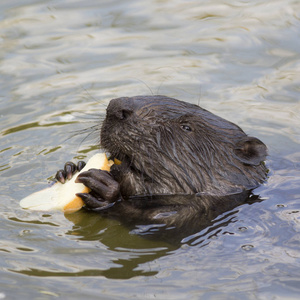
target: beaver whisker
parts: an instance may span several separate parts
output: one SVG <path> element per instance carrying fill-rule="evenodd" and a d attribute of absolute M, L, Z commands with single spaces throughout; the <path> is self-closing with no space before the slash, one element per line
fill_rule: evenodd
<path fill-rule="evenodd" d="M 113 166 L 112 170 L 121 186 L 121 193 L 128 195 L 174 193 L 184 194 L 207 193 L 214 195 L 223 195 L 237 191 L 254 188 L 265 179 L 267 170 L 262 162 L 268 154 L 265 145 L 256 138 L 248 137 L 240 127 L 213 114 L 203 109 L 198 106 L 163 96 L 135 96 L 137 97 L 112 99 L 107 109 L 107 114 L 101 130 L 101 145 L 120 160 L 124 157 L 128 161 L 122 166 Z"/>
<path fill-rule="evenodd" d="M 264 163 L 267 155 L 267 148 L 261 141 L 256 138 L 248 136 L 240 127 L 209 112 L 196 105 L 163 96 L 138 96 L 113 99 L 108 106 L 106 115 L 101 128 L 100 135 L 101 147 L 110 154 L 112 159 L 117 158 L 122 163 L 112 165 L 109 172 L 96 169 L 91 169 L 84 174 L 84 184 L 92 190 L 89 194 L 82 194 L 87 208 L 103 212 L 130 222 L 136 220 L 147 220 L 150 224 L 159 223 L 168 224 L 168 228 L 184 224 L 191 228 L 205 220 L 198 217 L 205 216 L 213 219 L 221 212 L 230 209 L 242 203 L 252 190 L 265 180 L 268 171 Z M 88 137 L 99 130 L 100 126 L 96 125 L 78 132 L 89 132 Z"/>

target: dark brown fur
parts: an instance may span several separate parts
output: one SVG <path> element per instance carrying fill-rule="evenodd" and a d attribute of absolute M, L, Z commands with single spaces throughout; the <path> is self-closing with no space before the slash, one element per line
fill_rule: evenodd
<path fill-rule="evenodd" d="M 212 218 L 247 201 L 251 191 L 266 179 L 267 171 L 264 163 L 267 153 L 267 147 L 257 138 L 247 136 L 240 127 L 197 106 L 164 96 L 137 96 L 135 97 L 112 99 L 107 109 L 107 114 L 102 126 L 101 135 L 101 145 L 112 157 L 122 161 L 121 165 L 113 165 L 110 172 L 94 169 L 79 174 L 76 181 L 83 183 L 91 189 L 90 193 L 78 194 L 84 201 L 88 208 L 119 219 L 126 224 L 148 224 L 158 223 L 178 230 L 175 236 L 183 236 L 189 232 L 195 232 L 205 224 L 209 224 Z M 60 170 L 56 177 L 62 182 L 83 166 L 67 163 L 64 170 Z"/>
<path fill-rule="evenodd" d="M 263 162 L 267 154 L 266 146 L 256 138 L 247 136 L 240 127 L 201 108 L 201 107 L 164 96 L 135 96 L 137 97 L 112 99 L 107 109 L 107 115 L 102 127 L 101 136 L 101 145 L 115 157 L 123 162 L 120 166 L 113 166 L 112 171 L 113 177 L 120 183 L 121 196 L 163 194 L 193 194 L 226 195 L 252 189 L 258 186 L 266 177 L 267 170 Z"/>

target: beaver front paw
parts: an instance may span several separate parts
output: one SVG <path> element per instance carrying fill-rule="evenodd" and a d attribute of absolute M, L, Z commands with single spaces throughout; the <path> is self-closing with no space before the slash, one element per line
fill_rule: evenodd
<path fill-rule="evenodd" d="M 90 189 L 90 193 L 81 193 L 77 194 L 85 203 L 87 208 L 94 210 L 102 210 L 111 207 L 117 201 L 121 199 L 120 188 L 119 184 L 112 176 L 109 172 L 97 169 L 91 169 L 87 171 L 80 173 L 77 178 L 75 182 L 82 183 Z"/>
<path fill-rule="evenodd" d="M 86 163 L 83 161 L 79 161 L 76 166 L 73 162 L 69 162 L 65 163 L 64 167 L 65 168 L 58 171 L 57 172 L 55 176 L 56 180 L 62 183 L 64 183 L 67 181 L 65 180 L 70 180 L 76 172 L 80 171 L 85 167 Z"/>

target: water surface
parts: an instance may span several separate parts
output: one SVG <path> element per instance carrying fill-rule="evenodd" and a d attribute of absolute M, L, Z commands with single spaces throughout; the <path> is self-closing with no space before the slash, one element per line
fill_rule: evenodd
<path fill-rule="evenodd" d="M 299 223 L 300 135 L 299 127 L 300 55 L 300 2 L 291 0 L 259 1 L 99 1 L 54 0 L 38 1 L 0 1 L 0 170 L 1 182 L 0 221 L 0 298 L 15 299 L 21 298 L 38 299 L 68 298 L 77 299 L 153 299 L 297 299 L 300 291 L 300 227 Z M 46 186 L 47 182 L 66 161 L 86 158 L 97 152 L 99 139 L 97 131 L 85 139 L 90 131 L 72 137 L 76 132 L 97 124 L 103 119 L 108 101 L 114 97 L 153 94 L 165 95 L 197 104 L 241 126 L 247 133 L 263 140 L 269 147 L 268 166 L 270 170 L 269 181 L 254 191 L 262 201 L 254 201 L 237 207 L 220 215 L 207 227 L 175 244 L 165 240 L 148 239 L 117 221 L 103 218 L 98 215 L 82 211 L 67 217 L 59 213 L 28 212 L 19 208 L 19 199 Z"/>

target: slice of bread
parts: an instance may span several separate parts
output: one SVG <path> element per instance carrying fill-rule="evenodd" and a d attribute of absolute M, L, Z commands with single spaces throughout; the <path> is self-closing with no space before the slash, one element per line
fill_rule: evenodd
<path fill-rule="evenodd" d="M 66 213 L 71 213 L 81 209 L 84 204 L 81 198 L 76 196 L 76 193 L 87 193 L 91 190 L 84 185 L 80 183 L 76 183 L 75 181 L 77 177 L 80 173 L 88 170 L 94 168 L 109 171 L 111 166 L 113 162 L 108 160 L 105 153 L 99 153 L 90 158 L 85 167 L 79 172 L 74 175 L 70 180 L 63 184 L 59 182 L 50 187 L 34 193 L 26 197 L 20 201 L 20 206 L 25 209 L 33 210 L 46 211 L 62 211 Z"/>

